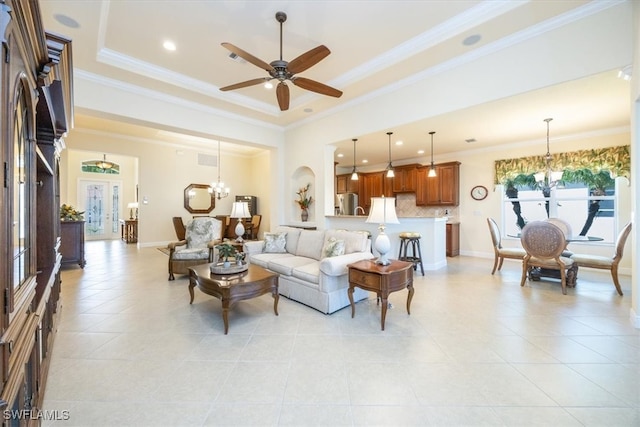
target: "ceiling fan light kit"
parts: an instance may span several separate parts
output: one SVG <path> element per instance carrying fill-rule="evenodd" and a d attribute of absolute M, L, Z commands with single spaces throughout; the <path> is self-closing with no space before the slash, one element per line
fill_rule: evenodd
<path fill-rule="evenodd" d="M 265 84 L 274 79 L 279 81 L 276 90 L 277 101 L 281 111 L 285 111 L 289 109 L 290 96 L 289 87 L 285 81 L 289 81 L 300 88 L 328 96 L 337 97 L 342 95 L 341 91 L 319 82 L 309 79 L 295 76 L 315 65 L 331 53 L 329 49 L 323 45 L 318 46 L 306 52 L 289 62 L 283 60 L 283 24 L 287 18 L 286 12 L 277 12 L 275 18 L 280 24 L 280 59 L 267 63 L 230 43 L 223 42 L 222 45 L 234 54 L 250 63 L 267 71 L 270 77 L 263 77 L 242 82 L 220 88 L 221 91 L 228 91 L 260 84 Z"/>

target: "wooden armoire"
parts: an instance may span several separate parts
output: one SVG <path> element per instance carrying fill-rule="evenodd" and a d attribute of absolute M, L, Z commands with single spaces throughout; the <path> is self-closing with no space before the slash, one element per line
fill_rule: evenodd
<path fill-rule="evenodd" d="M 0 316 L 0 410 L 2 414 L 2 425 L 39 425 L 45 386 L 60 307 L 60 281 L 59 158 L 64 145 L 63 136 L 73 126 L 71 41 L 61 36 L 43 30 L 38 0 L 0 0 L 0 29 L 2 36 L 2 51 L 0 71 L 1 123 L 0 162 L 3 166 L 3 184 L 0 189 L 0 284 L 3 288 L 0 297 L 2 312 Z"/>

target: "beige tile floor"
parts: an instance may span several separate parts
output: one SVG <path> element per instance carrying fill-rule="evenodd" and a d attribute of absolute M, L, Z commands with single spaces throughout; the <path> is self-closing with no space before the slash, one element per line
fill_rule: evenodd
<path fill-rule="evenodd" d="M 239 303 L 231 310 L 229 335 L 223 335 L 220 301 L 197 291 L 194 304 L 189 306 L 188 281 L 183 275 L 168 283 L 165 255 L 155 249 L 114 242 L 87 242 L 87 267 L 66 269 L 62 272 L 63 306 L 46 390 L 44 410 L 69 410 L 70 420 L 43 423 L 56 426 L 203 426 L 215 425 L 440 426 L 640 426 L 640 332 L 629 325 L 630 297 L 618 297 L 607 273 L 581 270 L 577 287 L 563 297 L 558 282 L 532 282 L 520 288 L 520 263 L 506 260 L 501 273 L 490 275 L 492 260 L 464 257 L 449 258 L 447 268 L 415 276 L 415 293 L 410 317 L 405 310 L 406 291 L 392 294 L 384 332 L 379 329 L 379 310 L 374 296 L 357 304 L 355 319 L 347 308 L 329 316 L 282 297 L 277 318 L 273 312 L 271 295 Z M 630 277 L 622 277 L 623 289 L 630 296 Z"/>

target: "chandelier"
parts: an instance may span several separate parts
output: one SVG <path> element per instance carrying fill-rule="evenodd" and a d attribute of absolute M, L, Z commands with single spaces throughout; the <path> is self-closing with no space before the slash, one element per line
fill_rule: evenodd
<path fill-rule="evenodd" d="M 208 191 L 217 199 L 219 200 L 226 197 L 230 195 L 230 188 L 225 186 L 220 177 L 221 164 L 220 149 L 220 141 L 218 141 L 218 173 L 217 182 L 211 184 Z"/>
<path fill-rule="evenodd" d="M 556 186 L 563 176 L 563 171 L 553 171 L 551 165 L 552 155 L 550 154 L 549 133 L 549 124 L 552 118 L 543 119 L 547 125 L 547 137 L 546 141 L 547 147 L 547 151 L 545 157 L 546 167 L 546 171 L 539 172 L 534 175 L 534 179 L 541 185 L 543 193 L 547 198 L 550 193 L 550 189 Z"/>
<path fill-rule="evenodd" d="M 106 154 L 103 154 L 103 159 L 102 161 L 98 160 L 95 161 L 95 166 L 100 169 L 104 172 L 113 168 L 114 168 L 115 164 L 106 160 Z"/>

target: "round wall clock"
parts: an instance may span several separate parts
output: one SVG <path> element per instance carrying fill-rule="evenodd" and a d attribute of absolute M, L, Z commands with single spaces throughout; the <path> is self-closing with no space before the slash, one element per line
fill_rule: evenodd
<path fill-rule="evenodd" d="M 474 187 L 473 187 L 471 191 L 471 197 L 475 200 L 482 200 L 486 198 L 488 194 L 488 190 L 485 186 L 479 185 Z"/>

